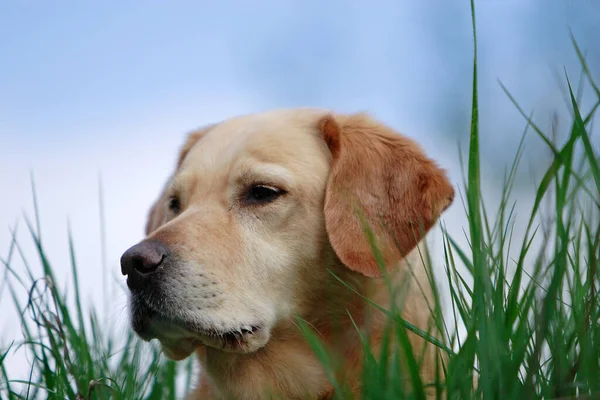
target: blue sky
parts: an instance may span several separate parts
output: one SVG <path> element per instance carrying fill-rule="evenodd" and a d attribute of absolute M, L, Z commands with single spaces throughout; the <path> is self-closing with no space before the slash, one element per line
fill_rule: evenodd
<path fill-rule="evenodd" d="M 45 242 L 62 280 L 69 279 L 65 221 L 70 218 L 84 281 L 91 302 L 99 296 L 98 280 L 104 278 L 100 264 L 98 210 L 98 174 L 103 176 L 106 213 L 109 279 L 118 279 L 118 259 L 122 251 L 140 239 L 147 209 L 169 172 L 184 134 L 193 128 L 237 114 L 294 106 L 320 106 L 342 111 L 368 111 L 416 140 L 449 171 L 454 182 L 460 185 L 457 142 L 466 144 L 470 114 L 473 42 L 468 1 L 197 1 L 105 1 L 89 2 L 0 2 L 0 188 L 0 257 L 5 258 L 10 239 L 9 230 L 25 211 L 32 214 L 29 172 L 35 173 Z M 476 1 L 479 42 L 480 113 L 485 183 L 492 196 L 504 162 L 513 155 L 525 123 L 497 84 L 501 79 L 528 112 L 535 110 L 536 120 L 545 128 L 554 109 L 561 116 L 562 130 L 567 130 L 568 114 L 564 99 L 564 69 L 576 83 L 580 69 L 569 36 L 570 28 L 587 55 L 592 72 L 600 82 L 600 3 L 589 1 Z M 0 345 L 19 330 L 9 324 L 11 303 L 0 297 Z M 526 162 L 542 165 L 543 146 L 533 138 L 528 144 Z M 461 205 L 459 201 L 448 215 L 460 232 Z M 122 320 L 125 297 L 119 294 L 113 317 Z M 21 218 L 19 237 L 28 255 L 32 254 Z M 583 95 L 589 105 L 589 90 Z"/>
<path fill-rule="evenodd" d="M 3 51 L 0 103 L 2 136 L 13 144 L 35 138 L 37 144 L 64 146 L 65 142 L 92 139 L 85 128 L 128 120 L 143 124 L 162 114 L 190 118 L 218 105 L 235 113 L 282 106 L 313 105 L 353 110 L 368 109 L 412 132 L 426 128 L 447 136 L 442 124 L 469 103 L 472 42 L 468 2 L 320 1 L 146 2 L 105 2 L 6 2 L 0 5 L 0 47 Z M 577 8 L 566 2 L 481 1 L 478 8 L 482 88 L 497 94 L 496 79 L 502 79 L 531 107 L 538 105 L 534 90 L 552 69 L 561 74 L 563 65 L 571 69 L 576 65 L 569 42 L 569 24 L 584 47 L 592 51 L 591 38 L 600 36 L 600 6 L 591 2 L 578 2 Z M 592 66 L 598 58 L 598 51 L 589 53 Z M 557 88 L 556 84 L 547 86 L 545 96 Z M 105 136 L 118 134 L 112 129 Z M 182 124 L 180 130 L 190 129 Z"/>

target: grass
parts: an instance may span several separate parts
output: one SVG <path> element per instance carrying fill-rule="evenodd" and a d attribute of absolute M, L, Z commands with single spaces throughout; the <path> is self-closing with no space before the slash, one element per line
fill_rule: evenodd
<path fill-rule="evenodd" d="M 27 227 L 36 246 L 44 275 L 37 280 L 16 238 L 15 230 L 6 261 L 2 261 L 6 268 L 5 281 L 15 306 L 21 316 L 22 331 L 25 338 L 21 343 L 12 343 L 0 353 L 0 399 L 44 398 L 97 399 L 132 399 L 144 394 L 144 399 L 175 399 L 177 394 L 176 379 L 177 374 L 183 372 L 191 379 L 191 362 L 177 364 L 164 360 L 157 346 L 144 344 L 130 330 L 123 339 L 115 331 L 110 321 L 101 320 L 93 308 L 87 314 L 83 310 L 78 278 L 78 270 L 72 238 L 69 231 L 69 244 L 74 294 L 74 307 L 69 307 L 67 290 L 61 290 L 58 286 L 41 240 L 36 206 L 36 227 L 26 219 Z M 30 354 L 31 370 L 28 379 L 11 379 L 9 368 L 3 361 L 10 351 L 25 351 Z M 26 269 L 26 278 L 11 267 L 12 257 L 20 257 Z M 19 290 L 27 290 L 27 301 L 24 305 L 20 300 Z"/>
<path fill-rule="evenodd" d="M 436 291 L 431 307 L 434 318 L 429 332 L 422 331 L 402 319 L 400 309 L 384 310 L 389 316 L 389 327 L 384 338 L 384 348 L 390 353 L 374 354 L 366 343 L 362 398 L 377 399 L 424 399 L 427 390 L 454 399 L 535 399 L 600 398 L 600 299 L 598 295 L 600 248 L 600 157 L 592 142 L 590 134 L 592 121 L 600 102 L 600 92 L 574 39 L 573 44 L 581 64 L 583 76 L 596 95 L 596 102 L 589 112 L 582 112 L 578 98 L 566 76 L 572 115 L 571 127 L 565 142 L 557 145 L 553 132 L 546 133 L 526 114 L 504 86 L 507 95 L 524 117 L 527 126 L 513 163 L 506 173 L 498 209 L 490 213 L 481 193 L 475 16 L 472 3 L 474 44 L 472 117 L 464 188 L 460 191 L 468 223 L 464 230 L 468 245 L 463 247 L 443 228 L 444 278 L 449 286 L 449 302 L 445 310 L 441 306 L 441 294 Z M 25 341 L 11 343 L 0 351 L 0 398 L 170 399 L 183 394 L 192 378 L 192 361 L 176 363 L 165 360 L 156 346 L 143 343 L 130 332 L 123 338 L 116 334 L 109 321 L 101 320 L 94 309 L 83 312 L 75 251 L 69 233 L 73 286 L 73 306 L 67 300 L 67 289 L 58 287 L 40 235 L 40 223 L 36 205 L 35 224 L 26 219 L 26 226 L 36 247 L 42 269 L 42 276 L 31 267 L 16 239 L 11 242 L 7 258 L 2 261 L 5 271 L 0 293 L 9 295 L 20 314 Z M 515 236 L 515 201 L 512 190 L 522 156 L 525 135 L 534 134 L 551 153 L 553 158 L 533 193 L 534 201 L 525 222 L 525 236 L 519 241 Z M 422 356 L 411 348 L 408 338 L 412 334 L 422 335 L 448 357 L 438 360 L 435 382 L 422 382 L 417 372 Z M 348 398 L 345 382 L 336 382 L 333 361 L 310 327 L 300 321 L 299 325 L 328 372 L 338 398 Z M 15 379 L 4 361 L 9 352 L 26 351 L 31 362 L 30 375 L 24 379 Z M 12 267 L 17 257 L 25 264 L 25 271 L 17 271 Z M 409 379 L 410 389 L 400 382 L 400 376 Z M 28 294 L 26 303 L 19 301 L 24 290 Z"/>

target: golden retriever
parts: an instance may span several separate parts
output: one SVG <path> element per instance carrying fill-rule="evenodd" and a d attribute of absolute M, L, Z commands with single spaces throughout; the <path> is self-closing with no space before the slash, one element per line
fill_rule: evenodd
<path fill-rule="evenodd" d="M 403 299 L 403 318 L 425 331 L 430 326 L 431 314 L 428 302 L 432 289 L 419 253 L 420 241 L 454 199 L 454 190 L 445 173 L 415 142 L 365 114 L 344 115 L 318 109 L 303 108 L 279 110 L 237 117 L 191 132 L 181 150 L 176 168 L 150 212 L 146 228 L 147 238 L 124 252 L 120 264 L 130 290 L 131 327 L 144 340 L 158 339 L 168 359 L 181 360 L 196 352 L 201 362 L 201 375 L 191 399 L 260 399 L 272 396 L 289 399 L 328 399 L 335 391 L 323 367 L 300 330 L 296 318 L 303 318 L 324 342 L 329 352 L 340 359 L 336 377 L 359 394 L 362 352 L 361 334 L 366 336 L 377 355 L 387 318 L 348 287 L 387 309 L 398 300 L 386 286 L 383 271 L 395 286 L 413 281 Z M 436 354 L 428 349 L 421 370 L 424 381 L 433 378 Z M 386 267 L 380 269 L 364 229 L 369 224 Z M 410 339 L 417 355 L 425 341 L 411 332 Z"/>

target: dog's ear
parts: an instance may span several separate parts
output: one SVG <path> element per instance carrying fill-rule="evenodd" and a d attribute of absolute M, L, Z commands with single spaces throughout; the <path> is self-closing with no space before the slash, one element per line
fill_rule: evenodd
<path fill-rule="evenodd" d="M 333 248 L 340 260 L 349 268 L 370 277 L 379 277 L 381 273 L 365 231 L 365 223 L 373 232 L 377 246 L 387 266 L 396 262 L 413 249 L 442 213 L 453 202 L 454 190 L 444 171 L 425 155 L 421 148 L 413 140 L 402 136 L 364 114 L 355 114 L 348 116 L 327 115 L 319 121 L 319 129 L 332 154 L 332 165 L 325 196 L 324 210 L 326 229 Z"/>
<path fill-rule="evenodd" d="M 167 222 L 166 219 L 167 215 L 166 210 L 166 192 L 172 178 L 180 167 L 191 149 L 209 130 L 213 128 L 216 124 L 211 124 L 189 133 L 182 147 L 180 148 L 176 164 L 175 172 L 169 178 L 165 184 L 158 198 L 151 207 L 149 211 L 145 228 L 145 232 L 146 236 Z"/>

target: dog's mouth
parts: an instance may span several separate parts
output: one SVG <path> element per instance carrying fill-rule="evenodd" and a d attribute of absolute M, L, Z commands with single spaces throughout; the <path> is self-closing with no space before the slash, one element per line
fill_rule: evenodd
<path fill-rule="evenodd" d="M 215 331 L 191 332 L 189 337 L 183 336 L 173 337 L 173 326 L 166 327 L 161 325 L 161 333 L 154 334 L 152 337 L 158 339 L 162 346 L 164 352 L 167 357 L 174 360 L 181 360 L 186 358 L 200 346 L 206 346 L 227 352 L 236 353 L 249 353 L 263 346 L 257 346 L 256 343 L 261 341 L 260 337 L 262 332 L 261 328 L 255 326 L 231 331 L 219 332 Z"/>
<path fill-rule="evenodd" d="M 132 320 L 132 326 L 135 332 L 144 340 L 149 341 L 156 338 L 160 341 L 168 358 L 179 360 L 187 357 L 198 347 L 204 345 L 228 352 L 243 353 L 253 352 L 265 345 L 269 338 L 269 330 L 265 329 L 265 325 L 255 322 L 234 325 L 234 328 L 220 329 L 208 324 L 204 325 L 168 316 L 149 307 L 145 304 L 137 304 L 133 307 Z"/>
<path fill-rule="evenodd" d="M 251 336 L 260 330 L 260 326 L 251 325 L 247 325 L 237 329 L 223 332 L 213 331 L 204 332 L 202 335 L 223 340 L 225 342 L 234 344 Z"/>
<path fill-rule="evenodd" d="M 243 353 L 253 351 L 256 347 L 255 343 L 260 340 L 263 332 L 260 326 L 253 325 L 247 325 L 237 329 L 226 331 L 217 331 L 213 330 L 209 331 L 199 332 L 198 333 L 201 338 L 202 343 L 208 346 L 229 352 L 239 352 Z"/>

